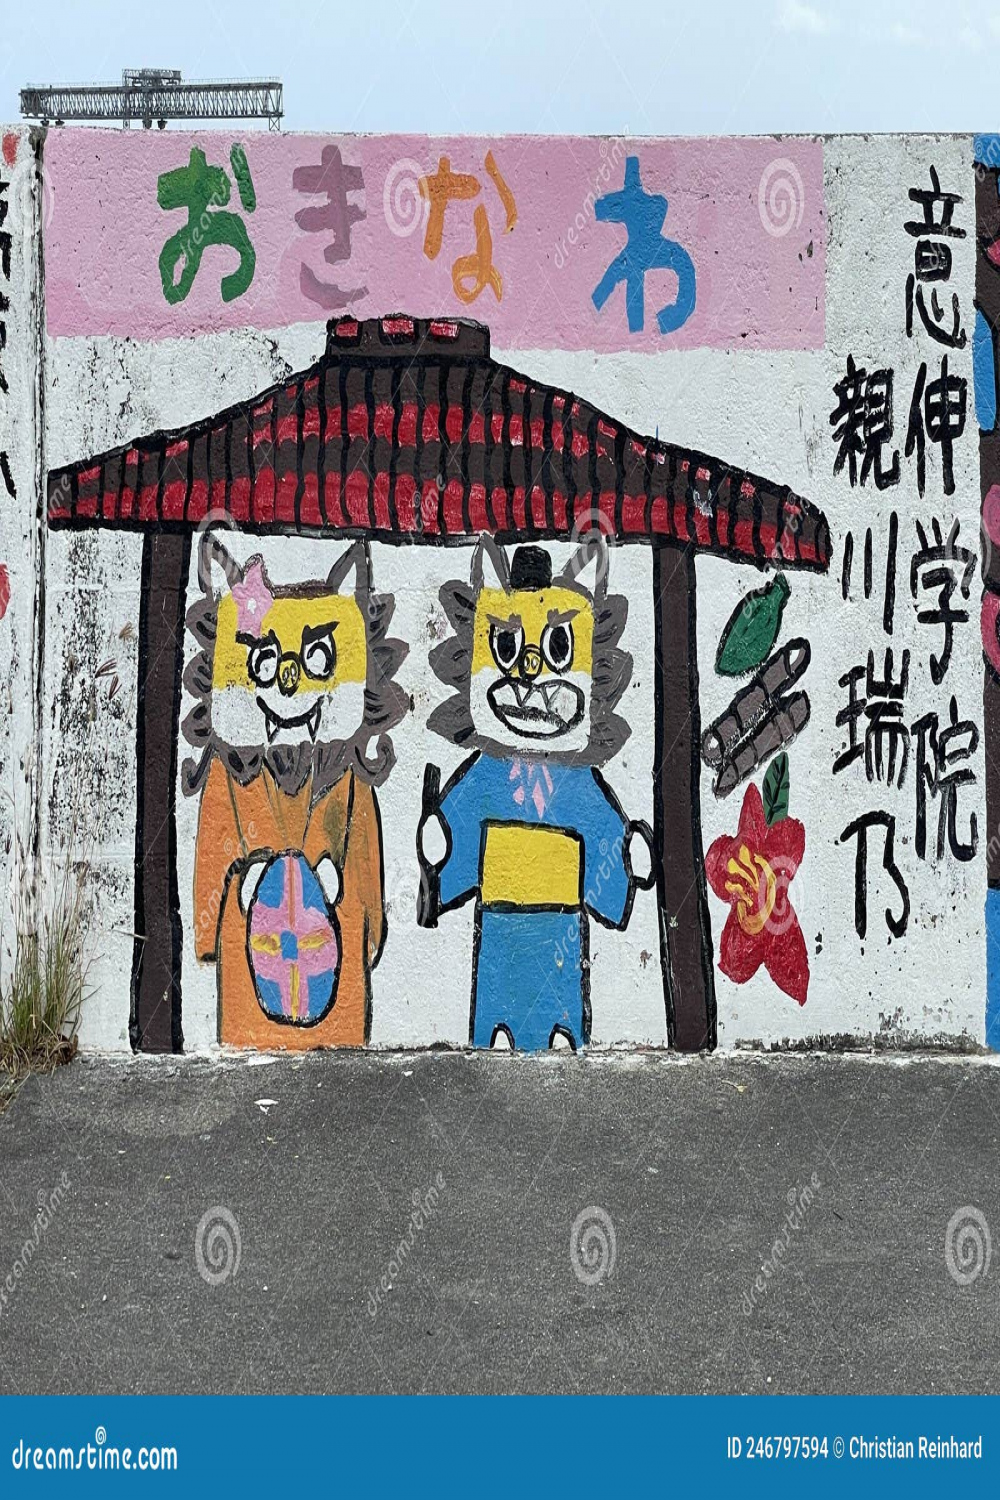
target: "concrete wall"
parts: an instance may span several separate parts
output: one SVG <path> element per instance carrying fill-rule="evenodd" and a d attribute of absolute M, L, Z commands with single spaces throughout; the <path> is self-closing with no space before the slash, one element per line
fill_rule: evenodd
<path fill-rule="evenodd" d="M 7 693 L 0 828 L 90 863 L 92 981 L 80 1041 L 93 1048 L 352 1045 L 676 1046 L 993 1044 L 985 912 L 995 861 L 993 672 L 1000 663 L 992 574 L 996 399 L 992 286 L 1000 243 L 995 141 L 958 137 L 707 140 L 357 138 L 62 130 L 2 137 L 7 201 L 0 437 Z M 334 656 L 307 657 L 305 631 L 332 639 Z"/>
<path fill-rule="evenodd" d="M 3 642 L 3 727 L 0 733 L 0 845 L 4 861 L 4 897 L 0 912 L 0 973 L 8 974 L 15 950 L 18 913 L 23 909 L 24 889 L 36 869 L 39 836 L 38 795 L 42 765 L 41 729 L 43 717 L 40 654 L 43 637 L 44 560 L 47 537 L 42 506 L 44 449 L 42 429 L 41 234 L 42 199 L 39 166 L 40 143 L 24 128 L 0 130 L 0 630 Z"/>

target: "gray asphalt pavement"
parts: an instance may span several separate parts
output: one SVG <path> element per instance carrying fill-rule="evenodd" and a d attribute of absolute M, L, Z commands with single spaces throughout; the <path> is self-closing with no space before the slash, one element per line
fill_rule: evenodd
<path fill-rule="evenodd" d="M 999 1233 L 1000 1068 L 980 1060 L 754 1057 L 683 1060 L 654 1055 L 543 1058 L 426 1053 L 411 1056 L 323 1055 L 251 1065 L 246 1060 L 80 1060 L 50 1076 L 30 1078 L 0 1121 L 0 1391 L 512 1391 L 963 1392 L 997 1388 L 1000 1262 L 991 1265 L 991 1229 Z"/>

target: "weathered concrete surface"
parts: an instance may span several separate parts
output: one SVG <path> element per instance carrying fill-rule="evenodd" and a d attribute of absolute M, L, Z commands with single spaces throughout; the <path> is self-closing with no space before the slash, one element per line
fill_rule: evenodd
<path fill-rule="evenodd" d="M 688 1064 L 650 1055 L 596 1060 L 425 1054 L 409 1057 L 322 1055 L 264 1065 L 87 1061 L 28 1083 L 0 1122 L 0 1282 L 21 1256 L 22 1272 L 0 1313 L 0 1388 L 6 1391 L 334 1391 L 347 1390 L 986 1391 L 996 1387 L 999 1265 L 962 1287 L 946 1269 L 945 1231 L 956 1209 L 973 1205 L 999 1227 L 1000 1068 L 977 1061 L 722 1057 Z M 571 1227 L 580 1211 L 598 1205 L 611 1217 L 617 1246 L 613 1273 L 591 1287 L 576 1278 L 570 1256 Z M 199 1220 L 216 1205 L 234 1214 L 241 1240 L 238 1273 L 213 1286 L 200 1276 L 194 1247 Z M 744 1299 L 789 1211 L 788 1193 L 821 1182 L 764 1294 L 746 1316 Z M 411 1221 L 414 1191 L 424 1196 L 441 1173 L 445 1186 L 380 1304 L 370 1299 Z M 70 1184 L 28 1260 L 20 1249 L 64 1170 Z"/>

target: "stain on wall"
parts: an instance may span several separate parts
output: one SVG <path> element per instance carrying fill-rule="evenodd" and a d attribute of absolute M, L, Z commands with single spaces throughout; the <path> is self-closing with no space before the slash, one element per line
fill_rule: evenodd
<path fill-rule="evenodd" d="M 41 845 L 41 657 L 45 528 L 39 525 L 39 479 L 43 459 L 40 402 L 40 299 L 38 245 L 42 217 L 41 140 L 35 132 L 23 127 L 0 129 L 0 657 L 0 851 L 5 877 L 0 910 L 0 969 L 5 975 L 13 964 L 21 890 L 37 871 Z M 52 842 L 52 860 L 66 858 L 66 839 L 63 827 Z"/>
<path fill-rule="evenodd" d="M 165 133 L 154 140 L 66 129 L 37 140 L 22 317 L 34 366 L 20 452 L 41 455 L 15 498 L 39 553 L 34 718 L 41 847 L 54 844 L 66 776 L 91 786 L 115 766 L 107 817 L 93 820 L 101 903 L 97 994 L 83 1017 L 83 1044 L 143 1048 L 467 1045 L 537 1051 L 561 1047 L 948 1043 L 969 1048 L 994 1038 L 981 903 L 992 913 L 990 515 L 997 391 L 991 245 L 1000 233 L 992 138 L 916 137 L 687 141 L 345 137 Z M 128 204 L 130 236 L 107 235 L 116 195 Z M 978 631 L 979 570 L 988 582 Z"/>

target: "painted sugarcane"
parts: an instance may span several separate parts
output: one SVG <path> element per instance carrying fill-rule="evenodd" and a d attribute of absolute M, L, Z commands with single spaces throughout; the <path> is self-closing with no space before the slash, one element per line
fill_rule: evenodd
<path fill-rule="evenodd" d="M 702 756 L 707 764 L 716 769 L 715 796 L 723 798 L 761 766 L 775 753 L 791 742 L 808 722 L 810 711 L 809 699 L 804 691 L 787 693 L 806 671 L 811 655 L 809 642 L 797 637 L 768 659 L 748 684 L 737 693 L 724 713 L 709 726 L 702 737 Z"/>

